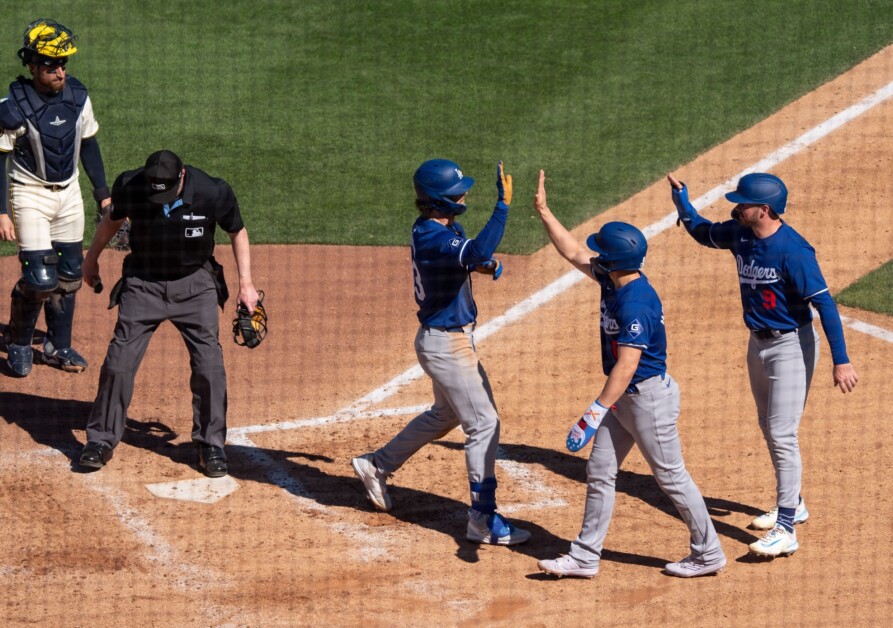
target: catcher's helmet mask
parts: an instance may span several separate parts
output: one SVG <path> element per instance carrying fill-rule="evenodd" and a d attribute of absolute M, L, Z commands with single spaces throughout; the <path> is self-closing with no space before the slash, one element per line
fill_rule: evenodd
<path fill-rule="evenodd" d="M 233 340 L 237 345 L 255 348 L 263 341 L 267 333 L 267 316 L 263 301 L 266 294 L 262 291 L 258 291 L 258 300 L 254 312 L 249 312 L 243 303 L 238 303 L 236 317 L 233 321 Z"/>
<path fill-rule="evenodd" d="M 593 261 L 601 270 L 608 272 L 625 270 L 636 271 L 642 269 L 647 251 L 647 242 L 642 232 L 632 224 L 621 222 L 608 222 L 600 230 L 587 238 L 587 246 L 592 250 L 600 254 Z"/>
<path fill-rule="evenodd" d="M 474 184 L 474 179 L 464 175 L 460 167 L 455 162 L 444 159 L 432 159 L 421 164 L 414 174 L 413 179 L 419 209 L 432 209 L 447 215 L 459 215 L 465 212 L 467 208 L 466 204 L 459 202 L 467 192 Z"/>
<path fill-rule="evenodd" d="M 71 30 L 54 20 L 43 18 L 39 18 L 28 25 L 23 34 L 23 45 L 17 53 L 23 65 L 34 64 L 41 64 L 49 67 L 64 65 L 66 58 L 78 52 L 75 43 L 78 38 Z"/>

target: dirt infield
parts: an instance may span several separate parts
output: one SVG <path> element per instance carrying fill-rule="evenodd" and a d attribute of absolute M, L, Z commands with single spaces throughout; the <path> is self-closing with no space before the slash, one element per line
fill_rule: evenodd
<path fill-rule="evenodd" d="M 502 510 L 534 533 L 530 543 L 514 548 L 477 547 L 463 540 L 467 494 L 461 432 L 426 447 L 393 478 L 394 512 L 378 514 L 368 505 L 348 463 L 351 457 L 382 445 L 431 397 L 429 380 L 412 376 L 415 321 L 407 249 L 317 246 L 252 248 L 255 284 L 266 291 L 271 332 L 262 347 L 250 352 L 231 343 L 228 314 L 220 325 L 229 378 L 230 474 L 238 489 L 213 503 L 158 498 L 146 485 L 200 479 L 190 442 L 191 412 L 186 351 L 171 325 L 156 333 L 139 374 L 127 434 L 108 467 L 90 475 L 72 471 L 115 317 L 101 297 L 81 292 L 74 341 L 92 366 L 78 376 L 39 366 L 23 381 L 0 376 L 0 623 L 7 625 L 99 626 L 482 625 L 738 625 L 777 621 L 790 625 L 888 625 L 892 616 L 893 457 L 886 402 L 892 397 L 893 319 L 842 308 L 842 315 L 887 330 L 887 339 L 846 328 L 849 353 L 861 379 L 856 392 L 846 397 L 833 388 L 826 341 L 800 432 L 809 522 L 798 529 L 801 549 L 791 558 L 760 562 L 747 557 L 747 545 L 757 537 L 745 525 L 774 501 L 774 475 L 755 417 L 744 366 L 745 343 L 733 263 L 728 253 L 700 248 L 679 229 L 669 228 L 651 238 L 646 270 L 665 303 L 670 370 L 682 387 L 681 430 L 687 465 L 706 499 L 730 563 L 720 575 L 689 581 L 667 577 L 660 569 L 688 552 L 687 531 L 635 450 L 618 478 L 618 498 L 600 573 L 594 580 L 557 580 L 537 573 L 536 560 L 566 552 L 582 521 L 585 455 L 568 455 L 563 445 L 567 429 L 603 384 L 597 348 L 597 295 L 594 283 L 583 280 L 501 327 L 500 316 L 571 270 L 550 247 L 528 257 L 508 257 L 501 281 L 475 280 L 482 329 L 495 330 L 477 345 L 492 382 L 502 421 L 498 496 Z M 833 294 L 893 257 L 892 101 L 886 100 L 771 168 L 792 190 L 787 220 L 813 244 Z M 893 46 L 674 173 L 699 196 L 893 81 Z M 660 222 L 672 209 L 667 184 L 661 181 L 573 232 L 581 239 L 605 221 L 622 218 L 643 228 Z M 19 272 L 15 258 L 0 259 L 0 286 L 11 286 Z M 517 198 L 508 222 L 533 219 L 532 199 Z M 108 251 L 101 260 L 109 286 L 122 257 Z M 708 218 L 720 220 L 730 208 L 721 200 L 703 211 Z M 217 254 L 235 277 L 229 250 Z"/>

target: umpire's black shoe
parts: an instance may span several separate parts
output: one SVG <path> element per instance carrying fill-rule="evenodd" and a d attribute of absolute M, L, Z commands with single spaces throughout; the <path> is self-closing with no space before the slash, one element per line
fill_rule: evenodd
<path fill-rule="evenodd" d="M 100 443 L 92 442 L 88 442 L 83 449 L 79 459 L 79 466 L 84 467 L 98 469 L 103 467 L 113 456 L 113 449 L 107 445 Z"/>
<path fill-rule="evenodd" d="M 200 443 L 199 448 L 199 466 L 206 476 L 213 478 L 226 476 L 228 472 L 226 458 L 223 448 Z"/>

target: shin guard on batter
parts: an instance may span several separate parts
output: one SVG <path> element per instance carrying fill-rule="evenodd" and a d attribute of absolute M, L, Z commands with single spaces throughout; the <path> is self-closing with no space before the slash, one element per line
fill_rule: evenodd
<path fill-rule="evenodd" d="M 497 482 L 495 477 L 486 478 L 481 482 L 470 482 L 471 500 L 471 508 L 483 514 L 493 514 L 496 510 L 496 499 L 495 494 L 497 486 Z"/>

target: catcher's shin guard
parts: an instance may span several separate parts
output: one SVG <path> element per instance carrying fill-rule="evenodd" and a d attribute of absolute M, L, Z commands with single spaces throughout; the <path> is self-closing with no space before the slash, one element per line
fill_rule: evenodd
<path fill-rule="evenodd" d="M 40 312 L 47 295 L 47 293 L 24 289 L 23 281 L 19 281 L 13 288 L 11 299 L 10 318 L 7 333 L 8 339 L 11 344 L 23 346 L 30 346 Z"/>
<path fill-rule="evenodd" d="M 57 291 L 53 293 L 44 305 L 44 309 L 47 326 L 47 339 L 58 349 L 64 349 L 71 346 L 72 338 L 73 317 L 74 315 L 76 294 L 72 292 L 61 293 Z"/>

